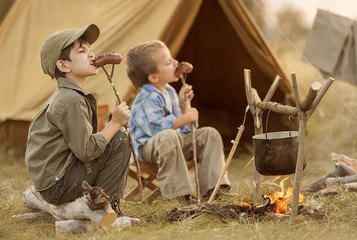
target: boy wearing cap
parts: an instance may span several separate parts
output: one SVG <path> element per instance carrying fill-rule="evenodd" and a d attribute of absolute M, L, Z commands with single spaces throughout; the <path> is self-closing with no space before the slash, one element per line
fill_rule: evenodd
<path fill-rule="evenodd" d="M 190 204 L 194 199 L 190 198 L 194 191 L 186 164 L 186 160 L 192 159 L 193 155 L 191 130 L 189 124 L 198 120 L 198 111 L 185 101 L 185 91 L 190 102 L 194 96 L 190 85 L 183 86 L 178 95 L 170 83 L 179 81 L 175 74 L 175 70 L 178 65 L 177 61 L 173 59 L 169 50 L 163 42 L 155 40 L 150 42 L 141 43 L 134 46 L 127 53 L 128 76 L 135 87 L 141 89 L 132 106 L 132 116 L 129 123 L 131 132 L 135 140 L 134 144 L 140 160 L 158 167 L 157 177 L 162 195 L 164 199 L 171 199 L 176 198 L 184 204 Z M 220 176 L 225 164 L 224 160 L 223 145 L 221 137 L 217 130 L 211 127 L 204 127 L 196 130 L 197 159 L 200 163 L 198 175 L 199 179 L 201 196 L 208 200 Z M 229 189 L 230 183 L 226 174 L 223 179 L 217 196 Z"/>
<path fill-rule="evenodd" d="M 35 188 L 48 203 L 58 205 L 72 201 L 83 195 L 82 182 L 86 181 L 92 186 L 101 187 L 111 197 L 113 209 L 117 212 L 118 217 L 122 216 L 119 206 L 119 200 L 122 196 L 126 181 L 131 151 L 127 134 L 120 130 L 128 121 L 130 117 L 130 112 L 125 102 L 115 106 L 112 113 L 112 118 L 102 131 L 97 132 L 97 109 L 95 96 L 83 89 L 86 78 L 97 74 L 98 70 L 92 63 L 96 56 L 90 51 L 90 45 L 99 37 L 100 31 L 96 25 L 90 24 L 79 30 L 63 30 L 55 33 L 48 37 L 42 46 L 40 55 L 43 72 L 57 80 L 57 88 L 51 97 L 32 121 L 30 125 L 25 160 L 28 171 Z"/>

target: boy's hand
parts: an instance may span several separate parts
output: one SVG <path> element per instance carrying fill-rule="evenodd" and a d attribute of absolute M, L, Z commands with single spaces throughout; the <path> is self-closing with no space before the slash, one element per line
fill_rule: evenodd
<path fill-rule="evenodd" d="M 191 102 L 194 96 L 193 90 L 191 85 L 185 84 L 187 85 L 182 86 L 179 92 L 179 103 L 180 107 L 184 112 L 184 110 L 186 103 L 186 99 L 185 94 L 187 94 L 188 100 L 190 102 Z"/>
<path fill-rule="evenodd" d="M 188 117 L 189 123 L 197 122 L 199 117 L 198 110 L 195 108 L 187 108 L 185 114 Z"/>
<path fill-rule="evenodd" d="M 125 126 L 128 122 L 131 115 L 128 105 L 124 101 L 120 104 L 119 105 L 117 101 L 116 104 L 112 112 L 112 117 L 111 121 L 116 124 L 118 124 L 121 126 Z"/>
<path fill-rule="evenodd" d="M 176 129 L 183 126 L 187 124 L 188 125 L 190 126 L 191 124 L 189 123 L 193 123 L 198 121 L 199 116 L 198 112 L 196 108 L 187 107 L 185 113 L 182 115 L 176 118 L 175 125 L 174 123 L 173 129 Z M 188 104 L 189 106 L 189 103 Z"/>

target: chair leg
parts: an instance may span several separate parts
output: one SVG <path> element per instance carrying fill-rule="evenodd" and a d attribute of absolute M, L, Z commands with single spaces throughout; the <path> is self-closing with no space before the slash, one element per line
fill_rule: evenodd
<path fill-rule="evenodd" d="M 154 168 L 144 163 L 140 163 L 141 172 L 146 174 L 149 176 L 145 177 L 141 177 L 142 186 L 143 190 L 146 188 L 150 189 L 151 191 L 147 196 L 143 197 L 142 201 L 145 202 L 149 202 L 151 201 L 160 194 L 160 187 L 153 182 L 156 179 L 157 169 Z M 132 189 L 126 194 L 124 195 L 123 199 L 129 199 L 135 196 L 139 193 L 139 186 L 137 186 Z M 133 179 L 137 180 L 137 173 L 136 168 L 134 165 L 130 165 L 132 166 L 129 166 L 129 171 L 128 175 Z M 194 163 L 192 159 L 191 161 L 187 161 L 187 166 L 188 170 L 189 170 L 194 167 Z"/>
<path fill-rule="evenodd" d="M 144 166 L 142 170 L 142 174 L 143 172 L 149 175 L 147 176 L 149 177 L 142 177 L 141 180 L 143 189 L 147 188 L 153 191 L 149 195 L 145 197 L 143 197 L 142 201 L 150 201 L 160 193 L 160 191 L 159 186 L 158 186 L 152 182 L 156 179 L 156 173 L 154 169 L 147 167 L 149 166 Z M 123 199 L 128 199 L 133 197 L 139 193 L 139 186 L 136 186 L 136 187 L 132 189 L 126 194 L 125 194 Z M 135 166 L 130 166 L 129 169 L 129 176 L 134 179 L 137 179 L 136 168 Z"/>

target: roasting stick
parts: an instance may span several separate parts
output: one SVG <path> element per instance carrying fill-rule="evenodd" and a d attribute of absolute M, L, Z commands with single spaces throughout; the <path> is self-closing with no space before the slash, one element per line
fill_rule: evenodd
<path fill-rule="evenodd" d="M 123 59 L 121 55 L 114 53 L 110 53 L 108 54 L 104 54 L 99 56 L 93 61 L 93 65 L 98 68 L 101 67 L 104 71 L 111 86 L 115 94 L 117 100 L 119 104 L 122 102 L 114 84 L 112 80 L 115 64 L 120 64 L 122 60 Z M 142 200 L 142 192 L 141 171 L 140 166 L 135 150 L 134 145 L 134 141 L 129 128 L 128 124 L 126 124 L 125 128 L 127 132 L 129 137 L 131 150 L 137 170 L 137 177 L 139 188 L 139 201 L 141 204 Z M 103 66 L 107 64 L 112 64 L 112 67 L 110 75 Z"/>
<path fill-rule="evenodd" d="M 195 127 L 194 123 L 191 123 L 192 136 L 193 150 L 193 157 L 195 174 L 195 178 L 197 195 L 197 200 L 198 204 L 200 204 L 200 200 L 201 198 L 199 180 L 198 175 L 197 152 L 196 143 L 195 138 L 196 140 L 195 133 Z M 186 79 L 186 74 L 182 74 L 181 78 L 182 84 L 184 87 L 186 84 L 185 77 Z M 185 98 L 186 102 L 189 102 L 188 97 L 186 92 L 185 94 Z"/>
<path fill-rule="evenodd" d="M 222 180 L 226 172 L 234 154 L 239 142 L 243 132 L 246 118 L 246 114 L 249 109 L 249 105 L 246 106 L 244 118 L 242 125 L 238 128 L 238 132 L 236 137 L 234 141 L 232 140 L 233 145 L 230 152 L 224 167 L 222 171 L 221 175 L 216 185 L 214 190 L 211 195 L 208 202 L 206 203 L 211 204 L 214 199 L 217 193 L 220 186 Z"/>
<path fill-rule="evenodd" d="M 197 197 L 197 201 L 199 205 L 201 201 L 200 187 L 198 175 L 197 152 L 196 143 L 195 138 L 196 140 L 195 133 L 195 128 L 194 123 L 191 123 L 192 136 L 193 152 L 193 157 L 195 174 L 195 178 Z M 184 62 L 183 62 L 178 65 L 177 72 L 174 74 L 178 73 L 182 83 L 182 87 L 186 85 L 186 81 L 187 73 L 190 73 L 192 70 L 192 65 L 188 63 Z M 187 92 L 185 92 L 185 101 L 189 103 Z"/>

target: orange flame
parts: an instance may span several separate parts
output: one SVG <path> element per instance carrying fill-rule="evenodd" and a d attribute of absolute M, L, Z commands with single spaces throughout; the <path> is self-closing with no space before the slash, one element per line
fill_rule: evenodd
<path fill-rule="evenodd" d="M 283 214 L 289 213 L 291 209 L 288 205 L 292 202 L 293 194 L 293 189 L 294 188 L 290 187 L 285 190 L 284 187 L 284 182 L 290 177 L 285 177 L 280 183 L 281 191 L 277 192 L 272 193 L 274 194 L 268 195 L 264 195 L 265 198 L 269 198 L 271 204 L 274 204 L 274 209 L 276 213 L 285 213 Z M 299 193 L 299 201 L 300 203 L 303 199 L 303 195 Z"/>
<path fill-rule="evenodd" d="M 243 200 L 243 199 L 242 197 L 240 202 L 239 204 L 237 200 L 235 200 L 235 205 L 243 206 L 246 207 L 251 208 L 251 205 Z"/>

